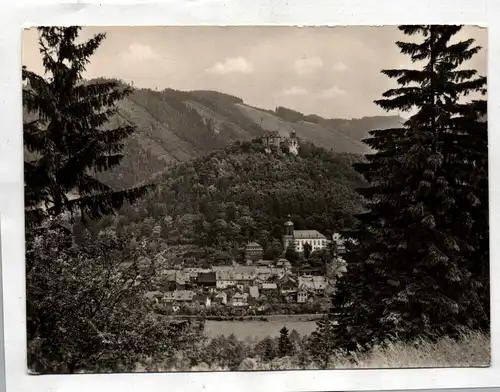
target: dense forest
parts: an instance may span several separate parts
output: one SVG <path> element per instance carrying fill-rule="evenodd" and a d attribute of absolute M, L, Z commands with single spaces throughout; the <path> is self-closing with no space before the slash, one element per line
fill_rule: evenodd
<path fill-rule="evenodd" d="M 363 200 L 354 190 L 366 186 L 365 179 L 352 169 L 352 164 L 363 159 L 356 154 L 337 154 L 309 143 L 302 144 L 298 157 L 288 154 L 266 154 L 259 138 L 252 142 L 239 142 L 201 158 L 174 166 L 154 178 L 155 187 L 135 204 L 125 206 L 116 217 L 106 217 L 90 227 L 95 236 L 104 228 L 112 228 L 120 233 L 132 235 L 139 241 L 146 239 L 151 243 L 151 236 L 155 233 L 157 245 L 151 256 L 160 249 L 175 245 L 193 245 L 203 248 L 215 248 L 220 252 L 237 258 L 241 246 L 248 241 L 257 241 L 266 249 L 280 251 L 284 221 L 291 217 L 297 229 L 315 229 L 329 236 L 337 231 L 353 228 L 355 215 L 363 210 Z M 77 225 L 76 231 L 84 230 L 83 225 Z"/>

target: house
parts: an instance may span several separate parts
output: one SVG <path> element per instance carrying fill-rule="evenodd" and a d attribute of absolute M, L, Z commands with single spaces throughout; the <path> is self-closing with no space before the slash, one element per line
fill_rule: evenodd
<path fill-rule="evenodd" d="M 259 288 L 256 286 L 250 286 L 249 289 L 249 293 L 250 297 L 254 298 L 258 298 L 259 296 Z"/>
<path fill-rule="evenodd" d="M 177 278 L 176 276 L 175 289 L 176 290 L 185 290 L 186 288 L 186 281 L 180 278 L 181 277 Z"/>
<path fill-rule="evenodd" d="M 297 293 L 297 303 L 306 303 L 308 298 L 309 298 L 309 293 L 307 290 L 303 289 L 299 289 L 299 290 Z"/>
<path fill-rule="evenodd" d="M 339 255 L 345 253 L 346 250 L 345 241 L 346 240 L 342 239 L 339 233 L 334 233 L 332 236 L 332 241 L 335 246 L 336 254 Z"/>
<path fill-rule="evenodd" d="M 190 275 L 190 277 L 192 280 L 196 280 L 197 276 L 202 273 L 206 273 L 213 272 L 209 269 L 198 267 L 189 267 L 183 269 L 183 272 Z"/>
<path fill-rule="evenodd" d="M 182 271 L 177 271 L 176 274 L 176 287 L 178 290 L 182 290 L 186 288 L 186 286 L 188 286 L 191 281 L 191 277 L 189 273 Z"/>
<path fill-rule="evenodd" d="M 294 230 L 294 226 L 293 222 L 289 220 L 290 221 L 285 222 L 285 233 L 283 237 L 283 244 L 285 249 L 291 246 L 298 252 L 301 253 L 304 251 L 304 244 L 309 243 L 311 246 L 311 252 L 322 249 L 328 246 L 329 240 L 322 234 L 315 230 Z"/>
<path fill-rule="evenodd" d="M 216 273 L 214 272 L 201 272 L 197 274 L 196 282 L 198 286 L 200 286 L 208 288 L 214 288 L 217 286 L 217 282 Z"/>
<path fill-rule="evenodd" d="M 281 138 L 281 137 L 278 131 L 267 131 L 261 138 L 262 141 L 264 146 L 269 147 L 280 148 Z"/>
<path fill-rule="evenodd" d="M 279 269 L 283 269 L 285 273 L 288 272 L 289 272 L 292 270 L 292 266 L 290 262 L 286 259 L 279 259 L 276 264 L 276 267 Z"/>
<path fill-rule="evenodd" d="M 153 301 L 157 303 L 158 303 L 160 298 L 162 298 L 164 294 L 162 292 L 158 291 L 152 291 L 145 293 L 144 296 L 148 301 Z"/>
<path fill-rule="evenodd" d="M 231 265 L 232 266 L 222 265 L 214 265 L 211 270 L 214 272 L 228 272 L 233 270 L 235 268 Z"/>
<path fill-rule="evenodd" d="M 211 300 L 208 296 L 204 295 L 195 295 L 193 298 L 193 302 L 204 306 L 207 308 L 211 306 Z"/>
<path fill-rule="evenodd" d="M 247 285 L 253 284 L 254 280 L 256 279 L 256 275 L 255 273 L 235 272 L 233 274 L 233 279 L 238 283 L 236 284 Z"/>
<path fill-rule="evenodd" d="M 277 290 L 277 288 L 278 288 L 276 283 L 262 283 L 260 287 L 260 290 L 264 291 L 271 290 Z"/>
<path fill-rule="evenodd" d="M 247 298 L 244 294 L 240 293 L 236 293 L 232 296 L 231 301 L 231 305 L 234 306 L 246 306 L 247 304 Z"/>
<path fill-rule="evenodd" d="M 236 286 L 237 289 L 241 292 L 243 292 L 245 287 L 245 285 L 240 283 L 239 282 Z"/>
<path fill-rule="evenodd" d="M 262 281 L 266 281 L 268 280 L 273 276 L 271 267 L 266 266 L 258 266 L 255 268 L 256 272 L 256 279 L 258 279 Z"/>
<path fill-rule="evenodd" d="M 259 244 L 255 242 L 249 242 L 245 247 L 245 251 L 244 249 L 245 255 L 245 259 L 256 261 L 262 259 L 263 253 L 263 247 Z"/>
<path fill-rule="evenodd" d="M 227 295 L 225 292 L 221 291 L 222 292 L 217 293 L 214 298 L 214 302 L 216 303 L 220 303 L 226 305 L 227 303 Z"/>
<path fill-rule="evenodd" d="M 286 268 L 278 267 L 271 267 L 271 275 L 274 276 L 279 277 L 277 278 L 281 278 L 288 272 L 284 269 Z"/>
<path fill-rule="evenodd" d="M 296 291 L 298 287 L 297 281 L 293 276 L 289 275 L 285 275 L 282 279 L 279 280 L 278 285 L 279 289 L 282 294 L 288 294 Z"/>
<path fill-rule="evenodd" d="M 324 293 L 326 289 L 327 285 L 327 279 L 323 276 L 298 276 L 298 284 L 299 288 L 308 290 L 315 293 L 320 294 Z"/>
<path fill-rule="evenodd" d="M 237 283 L 232 274 L 231 271 L 217 271 L 216 274 L 216 288 L 222 290 L 227 288 L 236 286 Z"/>
<path fill-rule="evenodd" d="M 163 291 L 172 291 L 176 289 L 176 275 L 177 271 L 175 270 L 165 270 L 158 279 L 159 281 L 159 289 Z"/>
<path fill-rule="evenodd" d="M 273 264 L 273 261 L 271 260 L 263 260 L 261 259 L 259 260 L 255 263 L 257 267 L 262 266 L 269 266 Z"/>
<path fill-rule="evenodd" d="M 188 290 L 174 290 L 176 291 L 168 292 L 164 293 L 164 297 L 163 297 L 165 302 L 191 302 L 196 294 L 192 291 Z"/>

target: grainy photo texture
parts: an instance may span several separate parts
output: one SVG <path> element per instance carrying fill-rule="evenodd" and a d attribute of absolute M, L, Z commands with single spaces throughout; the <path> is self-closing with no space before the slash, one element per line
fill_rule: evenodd
<path fill-rule="evenodd" d="M 488 366 L 490 362 L 487 93 L 486 88 L 486 29 L 473 26 L 436 25 L 372 27 L 41 27 L 24 30 L 23 44 L 24 159 L 28 367 L 31 373 L 220 371 Z"/>

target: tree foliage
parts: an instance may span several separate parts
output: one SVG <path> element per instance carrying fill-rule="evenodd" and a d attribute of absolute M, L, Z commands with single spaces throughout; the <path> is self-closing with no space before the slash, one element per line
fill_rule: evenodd
<path fill-rule="evenodd" d="M 312 251 L 312 246 L 309 242 L 305 242 L 303 246 L 303 253 L 305 258 L 308 259 L 309 259 L 310 256 Z"/>
<path fill-rule="evenodd" d="M 23 127 L 24 145 L 27 152 L 24 166 L 26 215 L 28 224 L 38 224 L 48 216 L 56 216 L 66 212 L 83 214 L 84 217 L 95 218 L 109 213 L 120 207 L 125 200 L 133 201 L 140 193 L 140 189 L 117 192 L 113 192 L 104 184 L 96 180 L 93 173 L 105 171 L 119 164 L 122 158 L 123 139 L 134 132 L 135 128 L 129 125 L 106 130 L 107 120 L 116 113 L 115 103 L 128 95 L 132 90 L 118 86 L 117 82 L 87 83 L 81 78 L 86 66 L 104 38 L 105 34 L 98 34 L 84 43 L 76 43 L 80 27 L 40 27 L 39 32 L 39 45 L 45 72 L 43 77 L 23 67 L 22 75 L 28 86 L 23 89 L 23 104 L 27 112 L 34 115 L 34 120 L 25 122 Z"/>
<path fill-rule="evenodd" d="M 290 338 L 288 329 L 287 329 L 285 325 L 280 331 L 279 341 L 278 346 L 278 353 L 280 357 L 290 356 L 294 354 L 294 347 L 292 343 Z"/>
<path fill-rule="evenodd" d="M 256 241 L 264 247 L 266 258 L 276 258 L 282 254 L 283 223 L 290 214 L 297 228 L 316 229 L 328 236 L 334 232 L 353 225 L 353 215 L 363 209 L 363 200 L 353 189 L 366 185 L 363 178 L 355 172 L 344 156 L 332 153 L 317 147 L 312 147 L 303 157 L 271 155 L 263 153 L 261 143 L 251 143 L 247 152 L 242 144 L 235 144 L 202 158 L 176 166 L 154 178 L 159 187 L 131 206 L 125 206 L 120 212 L 119 223 L 106 218 L 97 223 L 95 230 L 98 231 L 113 224 L 121 231 L 134 234 L 139 241 L 149 236 L 155 226 L 159 226 L 160 237 L 156 240 L 162 250 L 175 246 L 185 246 L 192 245 L 202 249 L 212 249 L 214 254 L 229 254 L 228 260 L 241 258 L 241 248 L 249 241 Z M 195 257 L 199 260 L 206 257 Z"/>
<path fill-rule="evenodd" d="M 71 233 L 58 226 L 27 238 L 27 305 L 28 361 L 31 371 L 39 372 L 113 371 L 129 371 L 136 361 L 142 361 L 149 356 L 161 354 L 168 357 L 177 349 L 185 349 L 198 339 L 194 330 L 187 328 L 180 334 L 181 326 L 173 325 L 167 320 L 154 315 L 146 305 L 143 295 L 148 288 L 153 270 L 140 264 L 142 249 L 131 243 L 129 238 L 116 236 L 112 231 L 102 232 L 96 240 L 87 235 L 83 244 L 78 245 L 73 242 Z"/>
<path fill-rule="evenodd" d="M 135 130 L 129 126 L 106 129 L 107 120 L 116 113 L 115 103 L 131 92 L 116 82 L 86 83 L 82 78 L 85 67 L 105 36 L 100 33 L 84 43 L 77 43 L 79 27 L 39 27 L 39 44 L 46 75 L 42 77 L 23 68 L 23 77 L 27 82 L 23 97 L 25 109 L 36 118 L 24 123 L 25 167 L 27 326 L 29 368 L 34 372 L 129 371 L 134 362 L 161 353 L 168 355 L 193 343 L 197 331 L 183 325 L 174 325 L 150 312 L 142 298 L 154 269 L 140 246 L 128 235 L 111 229 L 92 233 L 78 226 L 72 230 L 70 221 L 81 221 L 103 217 L 122 207 L 125 201 L 131 202 L 144 193 L 144 188 L 115 192 L 95 179 L 95 173 L 105 171 L 117 165 L 122 158 L 123 139 Z"/>
<path fill-rule="evenodd" d="M 422 37 L 420 42 L 396 42 L 402 53 L 421 66 L 414 69 L 382 70 L 386 76 L 397 80 L 399 87 L 386 91 L 376 103 L 386 110 L 417 111 L 401 128 L 372 131 L 366 143 L 378 152 L 367 156 L 368 162 L 355 164 L 356 169 L 370 182 L 370 187 L 359 191 L 368 201 L 369 212 L 360 215 L 356 229 L 347 233 L 353 243 L 346 257 L 351 266 L 334 302 L 335 311 L 341 311 L 338 345 L 351 349 L 359 345 L 371 345 L 394 334 L 406 340 L 417 335 L 451 334 L 460 327 L 489 328 L 488 276 L 487 124 L 482 120 L 486 112 L 486 102 L 480 99 L 469 99 L 470 94 L 485 94 L 486 79 L 464 65 L 480 48 L 470 39 L 456 42 L 454 38 L 462 26 L 399 26 L 405 35 Z"/>
<path fill-rule="evenodd" d="M 315 362 L 323 369 L 327 369 L 331 357 L 333 356 L 336 349 L 336 337 L 337 330 L 333 315 L 327 315 L 317 321 L 317 329 L 309 336 L 309 349 Z"/>

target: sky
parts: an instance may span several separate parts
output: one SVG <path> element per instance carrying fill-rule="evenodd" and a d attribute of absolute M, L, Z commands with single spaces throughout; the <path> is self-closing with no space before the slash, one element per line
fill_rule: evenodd
<path fill-rule="evenodd" d="M 389 68 L 412 67 L 410 59 L 399 51 L 394 41 L 414 39 L 403 35 L 395 26 L 301 27 L 256 26 L 234 27 L 177 26 L 173 27 L 85 27 L 81 33 L 81 39 L 87 39 L 99 32 L 105 32 L 107 36 L 92 58 L 84 77 L 116 77 L 132 83 L 136 87 L 158 89 L 171 88 L 181 90 L 214 90 L 238 96 L 250 105 L 268 109 L 283 106 L 308 114 L 315 114 L 332 118 L 353 118 L 387 114 L 372 101 L 381 98 L 381 94 L 388 89 L 396 87 L 395 81 L 381 74 L 380 70 Z M 487 64 L 487 29 L 467 25 L 458 35 L 457 39 L 472 38 L 484 49 L 467 63 L 467 67 L 477 69 L 480 74 L 486 76 Z M 34 72 L 43 73 L 37 40 L 38 34 L 35 29 L 25 31 L 23 39 L 23 64 Z"/>

